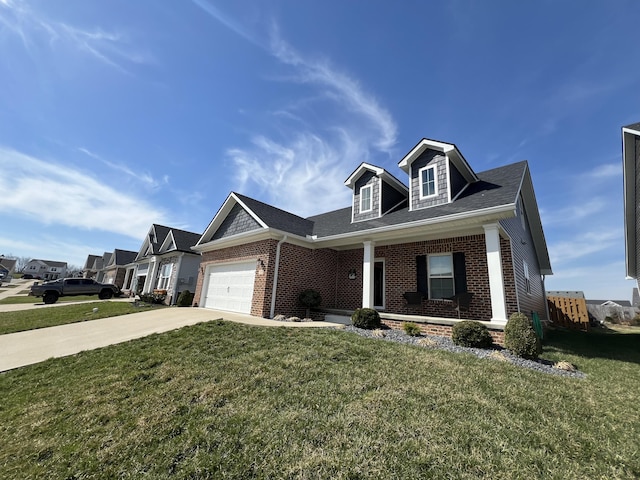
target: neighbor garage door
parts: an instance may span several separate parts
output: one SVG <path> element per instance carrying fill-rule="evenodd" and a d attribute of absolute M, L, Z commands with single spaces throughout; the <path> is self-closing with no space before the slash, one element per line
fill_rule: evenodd
<path fill-rule="evenodd" d="M 254 286 L 256 263 L 255 261 L 214 266 L 209 267 L 208 272 L 208 281 L 204 306 L 209 308 L 241 313 L 250 313 Z"/>

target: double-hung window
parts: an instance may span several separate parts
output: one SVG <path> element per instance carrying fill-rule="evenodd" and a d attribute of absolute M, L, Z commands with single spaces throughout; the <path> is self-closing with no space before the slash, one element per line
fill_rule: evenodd
<path fill-rule="evenodd" d="M 429 297 L 432 299 L 441 299 L 450 297 L 454 295 L 454 272 L 452 254 L 439 254 L 428 256 L 428 267 Z"/>
<path fill-rule="evenodd" d="M 169 264 L 164 264 L 161 270 L 160 277 L 158 283 L 158 289 L 165 290 L 168 288 L 170 278 L 173 266 L 170 262 Z"/>
<path fill-rule="evenodd" d="M 531 285 L 528 265 L 526 261 L 523 261 L 524 276 L 525 284 L 525 290 L 527 294 L 531 294 Z"/>
<path fill-rule="evenodd" d="M 372 210 L 372 185 L 365 185 L 360 190 L 360 213 L 367 212 Z"/>
<path fill-rule="evenodd" d="M 434 165 L 426 167 L 419 170 L 420 184 L 420 197 L 423 198 L 431 197 L 437 195 L 437 167 Z"/>

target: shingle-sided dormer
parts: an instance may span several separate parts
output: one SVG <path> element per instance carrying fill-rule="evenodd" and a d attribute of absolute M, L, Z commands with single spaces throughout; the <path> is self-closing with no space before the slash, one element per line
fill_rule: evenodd
<path fill-rule="evenodd" d="M 378 218 L 400 206 L 406 204 L 408 189 L 403 183 L 383 169 L 363 162 L 350 176 L 345 182 L 345 185 L 352 189 L 352 222 L 358 222 Z"/>
<path fill-rule="evenodd" d="M 399 167 L 409 175 L 409 182 L 410 210 L 416 210 L 452 202 L 469 184 L 478 180 L 476 175 L 455 145 L 427 139 L 422 139 L 399 163 Z"/>

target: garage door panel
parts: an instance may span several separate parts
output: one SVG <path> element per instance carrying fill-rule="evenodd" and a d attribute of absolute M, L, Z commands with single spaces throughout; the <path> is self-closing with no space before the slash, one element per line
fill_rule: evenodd
<path fill-rule="evenodd" d="M 255 281 L 255 261 L 234 264 L 220 265 L 210 267 L 208 278 L 208 284 L 206 296 L 204 303 L 204 307 L 228 311 L 243 313 L 250 313 Z"/>

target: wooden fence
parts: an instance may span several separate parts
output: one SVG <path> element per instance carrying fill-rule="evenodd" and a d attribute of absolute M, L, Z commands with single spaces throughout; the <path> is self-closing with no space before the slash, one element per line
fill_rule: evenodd
<path fill-rule="evenodd" d="M 550 320 L 557 325 L 572 329 L 576 329 L 588 331 L 590 323 L 586 302 L 584 298 L 573 298 L 557 296 L 547 296 L 549 308 Z"/>

